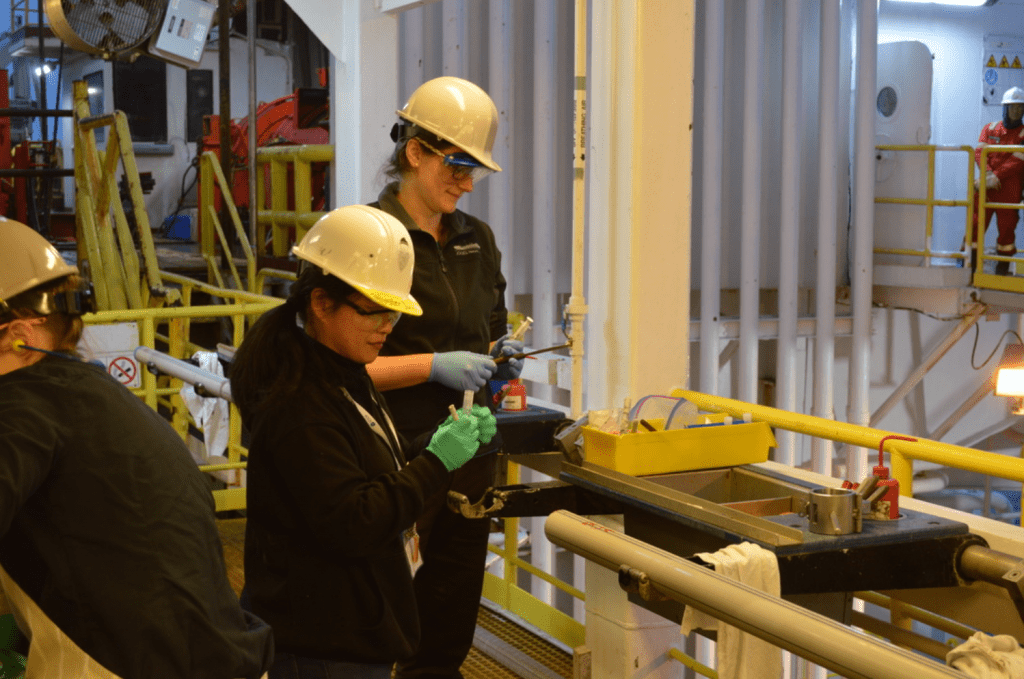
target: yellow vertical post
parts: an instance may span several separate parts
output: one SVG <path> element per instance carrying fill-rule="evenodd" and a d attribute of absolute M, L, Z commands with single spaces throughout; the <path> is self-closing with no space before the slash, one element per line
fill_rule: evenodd
<path fill-rule="evenodd" d="M 169 384 L 179 390 L 179 391 L 170 395 L 170 402 L 172 406 L 172 425 L 184 441 L 188 441 L 188 425 L 187 408 L 180 392 L 184 382 L 179 379 L 172 379 Z M 185 346 L 186 338 L 183 333 L 184 327 L 184 319 L 177 317 L 168 319 L 168 355 L 172 357 L 187 360 Z"/>

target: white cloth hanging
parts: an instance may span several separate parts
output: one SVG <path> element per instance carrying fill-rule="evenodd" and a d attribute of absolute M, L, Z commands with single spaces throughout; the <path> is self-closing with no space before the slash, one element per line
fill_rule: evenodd
<path fill-rule="evenodd" d="M 229 435 L 229 404 L 225 399 L 218 397 L 203 397 L 196 393 L 194 386 L 186 383 L 182 387 L 180 394 L 196 424 L 203 431 L 206 450 L 206 459 L 197 461 L 205 463 L 215 461 L 210 459 L 223 455 L 227 447 Z M 200 368 L 215 375 L 223 376 L 223 370 L 217 352 L 200 351 L 193 354 L 193 359 L 197 360 Z"/>
<path fill-rule="evenodd" d="M 682 619 L 681 634 L 688 635 L 693 629 L 717 630 L 716 656 L 718 679 L 778 679 L 782 674 L 782 654 L 781 649 L 753 635 L 742 631 L 688 605 Z M 700 553 L 695 556 L 713 565 L 718 573 L 776 597 L 780 596 L 780 583 L 778 563 L 774 553 L 753 543 L 744 542 L 736 545 L 730 545 L 714 553 Z"/>
<path fill-rule="evenodd" d="M 1024 651 L 1015 638 L 1009 635 L 1001 635 L 991 636 L 983 632 L 977 632 L 962 644 L 949 652 L 946 657 L 946 663 L 975 679 L 1024 679 Z"/>

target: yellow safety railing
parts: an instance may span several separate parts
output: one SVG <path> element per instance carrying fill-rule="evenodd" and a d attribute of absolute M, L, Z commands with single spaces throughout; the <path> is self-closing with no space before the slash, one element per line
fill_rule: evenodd
<path fill-rule="evenodd" d="M 231 290 L 219 291 L 200 282 L 182 277 L 185 304 L 190 302 L 192 289 L 221 295 L 234 301 L 227 304 L 199 306 L 182 306 L 139 309 L 106 310 L 84 315 L 83 319 L 86 324 L 93 325 L 134 322 L 138 324 L 140 345 L 164 351 L 171 357 L 186 360 L 197 350 L 202 349 L 189 341 L 189 325 L 193 320 L 229 318 L 233 325 L 233 340 L 237 346 L 243 338 L 246 325 L 260 315 L 280 304 L 283 300 Z M 141 375 L 141 387 L 131 390 L 155 410 L 166 408 L 171 424 L 183 440 L 187 440 L 191 419 L 180 393 L 183 383 L 180 379 L 154 375 L 145 369 Z M 244 469 L 246 464 L 241 458 L 247 452 L 241 443 L 241 419 L 236 407 L 231 403 L 229 420 L 228 463 L 220 465 L 200 465 L 199 470 L 206 472 Z M 236 475 L 235 481 L 223 489 L 213 491 L 217 512 L 245 508 L 245 491 Z M 166 333 L 158 332 L 166 325 Z"/>
<path fill-rule="evenodd" d="M 202 154 L 200 158 L 200 188 L 202 209 L 199 214 L 200 248 L 201 255 L 207 264 L 208 282 L 217 284 L 220 289 L 225 287 L 217 261 L 216 245 L 219 240 L 237 289 L 245 289 L 251 292 L 257 292 L 262 289 L 256 287 L 256 258 L 244 230 L 228 184 L 224 175 L 218 158 L 211 150 Z M 226 237 L 215 206 L 215 188 L 220 188 L 220 193 L 244 253 L 246 261 L 246 277 L 247 285 L 243 286 L 231 252 L 231 243 Z"/>
<path fill-rule="evenodd" d="M 312 169 L 313 164 L 334 162 L 334 148 L 329 145 L 299 145 L 270 147 L 257 149 L 257 195 L 253 205 L 260 206 L 257 215 L 257 241 L 260 245 L 260 252 L 276 257 L 284 257 L 288 255 L 291 244 L 301 240 L 307 230 L 325 213 L 313 210 Z M 268 227 L 270 231 L 270 247 L 268 253 L 264 248 Z M 265 209 L 267 192 L 270 196 L 270 209 Z M 265 179 L 268 174 L 270 185 L 268 190 Z M 289 193 L 294 207 L 289 209 Z M 292 175 L 292 183 L 288 182 L 289 169 Z M 263 171 L 269 165 L 269 172 Z"/>
<path fill-rule="evenodd" d="M 965 260 L 967 253 L 955 253 L 933 252 L 931 247 L 933 231 L 935 207 L 965 207 L 965 235 L 970 233 L 973 199 L 973 178 L 974 174 L 973 147 L 965 145 L 948 147 L 929 145 L 879 145 L 875 148 L 881 152 L 925 152 L 928 157 L 928 171 L 926 179 L 926 194 L 924 198 L 876 197 L 875 202 L 879 204 L 920 205 L 926 207 L 924 248 L 920 249 L 875 248 L 874 253 L 925 257 L 924 266 L 930 266 L 932 257 Z M 935 199 L 935 178 L 936 156 L 938 151 L 951 152 L 967 152 L 968 197 L 963 200 Z"/>
<path fill-rule="evenodd" d="M 483 596 L 572 648 L 582 645 L 585 641 L 585 629 L 582 623 L 536 597 L 519 586 L 519 570 L 524 571 L 581 601 L 585 600 L 585 593 L 539 568 L 518 556 L 518 542 L 519 518 L 507 517 L 502 520 L 504 524 L 504 542 L 502 546 L 488 545 L 489 551 L 501 557 L 504 564 L 502 577 L 485 572 Z M 520 465 L 508 462 L 507 483 L 513 485 L 520 482 Z"/>
<path fill-rule="evenodd" d="M 919 460 L 1024 483 L 1024 460 L 923 438 L 911 441 L 893 439 L 886 442 L 885 450 L 889 452 L 892 477 L 899 481 L 901 495 L 913 495 L 913 460 Z M 671 396 L 684 398 L 703 409 L 739 417 L 749 412 L 754 421 L 763 421 L 774 427 L 859 447 L 877 450 L 883 438 L 901 434 L 773 408 L 691 391 L 677 389 L 671 392 Z"/>
<path fill-rule="evenodd" d="M 984 238 L 983 227 L 979 227 L 979 239 L 981 243 L 978 248 L 978 265 L 973 280 L 974 286 L 1016 292 L 1024 292 L 1024 276 L 1002 276 L 984 273 L 984 262 L 988 260 L 1016 263 L 1015 271 L 1024 275 L 1024 257 L 1010 257 L 995 255 L 985 255 L 983 246 Z M 986 184 L 983 177 L 979 182 L 977 208 L 979 224 L 984 224 L 984 209 L 1007 209 L 1018 211 L 1024 207 L 1024 203 L 1006 203 L 988 202 Z M 987 167 L 988 156 L 993 153 L 1007 153 L 1024 154 L 1024 146 L 996 145 L 982 146 L 980 157 L 980 167 Z M 969 188 L 973 190 L 973 181 Z M 970 234 L 969 239 L 974 238 Z"/>
<path fill-rule="evenodd" d="M 973 230 L 974 216 L 983 210 L 996 208 L 1019 209 L 1024 208 L 1024 203 L 1015 204 L 987 202 L 985 182 L 979 182 L 979 189 L 975 191 L 975 181 L 978 175 L 974 146 L 896 145 L 879 145 L 875 148 L 880 152 L 906 152 L 927 153 L 928 165 L 925 196 L 921 198 L 893 197 L 875 197 L 876 204 L 918 205 L 926 207 L 922 248 L 874 248 L 874 253 L 924 258 L 923 266 L 931 266 L 932 260 L 942 258 L 960 260 L 964 266 L 969 266 L 969 251 L 957 252 L 932 251 L 932 242 L 935 207 L 949 207 L 964 208 L 964 244 L 973 242 Z M 939 199 L 935 197 L 935 185 L 936 157 L 938 152 L 962 152 L 966 154 L 966 198 L 957 200 Z M 1024 277 L 1000 276 L 984 273 L 984 262 L 989 260 L 1014 262 L 1020 265 L 1020 271 L 1024 274 L 1024 257 L 1008 257 L 996 255 L 985 255 L 983 247 L 979 247 L 977 269 L 971 282 L 977 287 L 1024 292 Z M 990 146 L 982 147 L 980 161 L 982 167 L 986 167 L 989 153 L 1024 153 L 1023 146 Z"/>
<path fill-rule="evenodd" d="M 87 86 L 84 81 L 74 81 L 74 92 L 76 211 L 76 226 L 78 237 L 78 265 L 88 271 L 94 287 L 97 305 L 101 309 L 140 308 L 157 304 L 172 304 L 179 300 L 177 290 L 163 286 L 126 117 L 122 111 L 92 116 L 89 109 Z M 116 179 L 119 161 L 123 169 L 133 210 L 136 229 L 132 231 L 120 199 Z M 110 127 L 105 152 L 99 152 L 95 138 L 95 128 Z M 143 269 L 140 268 L 136 247 L 143 255 Z"/>
<path fill-rule="evenodd" d="M 258 269 L 259 259 L 267 256 L 279 258 L 287 257 L 292 244 L 300 240 L 306 232 L 325 212 L 313 211 L 312 166 L 318 163 L 330 163 L 333 159 L 333 147 L 326 144 L 257 148 L 257 196 L 250 206 L 250 215 L 255 214 L 257 226 L 255 247 L 250 247 L 228 184 L 216 155 L 210 150 L 200 157 L 200 200 L 202 208 L 199 215 L 200 247 L 202 256 L 207 263 L 209 283 L 224 287 L 217 259 L 217 241 L 223 249 L 227 241 L 215 207 L 218 191 L 244 250 L 246 262 L 246 290 L 261 293 L 268 278 L 295 279 L 294 273 L 272 268 Z M 226 257 L 236 287 L 243 288 L 233 259 Z M 263 207 L 269 192 L 270 209 Z M 290 171 L 293 181 L 287 182 Z M 289 196 L 293 205 L 289 209 Z"/>

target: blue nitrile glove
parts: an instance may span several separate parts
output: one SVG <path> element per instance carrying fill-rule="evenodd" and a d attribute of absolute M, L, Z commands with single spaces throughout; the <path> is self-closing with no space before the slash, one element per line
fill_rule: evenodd
<path fill-rule="evenodd" d="M 496 419 L 493 413 L 485 406 L 474 404 L 471 409 L 471 413 L 477 420 L 479 432 L 478 439 L 481 443 L 486 444 L 490 443 L 497 431 Z"/>
<path fill-rule="evenodd" d="M 502 355 L 509 356 L 523 352 L 525 344 L 521 341 L 508 339 L 508 334 L 498 339 L 490 351 L 490 357 L 497 358 Z M 518 378 L 521 373 L 523 366 L 523 359 L 515 358 L 498 365 L 493 379 L 505 381 Z"/>
<path fill-rule="evenodd" d="M 449 472 L 456 470 L 473 457 L 479 447 L 479 429 L 476 418 L 470 413 L 459 412 L 459 419 L 455 420 L 450 416 L 440 425 L 425 449 L 439 458 Z"/>
<path fill-rule="evenodd" d="M 495 372 L 496 366 L 490 356 L 466 351 L 451 351 L 453 352 L 435 353 L 433 357 L 429 381 L 441 383 L 446 386 L 459 391 L 476 391 L 483 387 L 491 376 Z"/>

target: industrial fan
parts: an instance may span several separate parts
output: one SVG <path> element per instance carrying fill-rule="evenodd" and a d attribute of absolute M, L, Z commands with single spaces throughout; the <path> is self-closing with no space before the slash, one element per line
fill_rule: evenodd
<path fill-rule="evenodd" d="M 160 26 L 168 0 L 46 0 L 45 9 L 50 24 L 54 33 L 72 49 L 109 58 L 132 51 L 147 41 Z"/>

